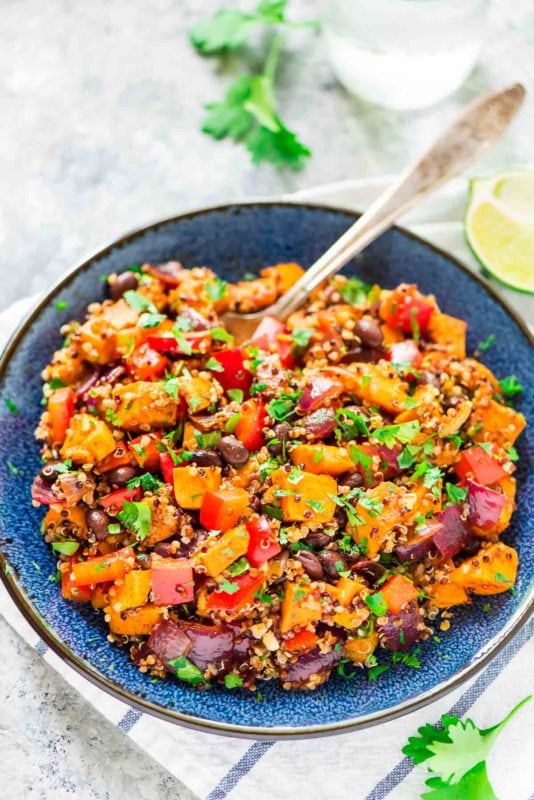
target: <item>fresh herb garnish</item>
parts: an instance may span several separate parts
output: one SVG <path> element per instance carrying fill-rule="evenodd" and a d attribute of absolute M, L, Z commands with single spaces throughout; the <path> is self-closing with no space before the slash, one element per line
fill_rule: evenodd
<path fill-rule="evenodd" d="M 508 578 L 501 572 L 495 572 L 495 579 L 497 582 L 507 584 L 510 591 L 512 595 L 516 595 L 516 590 L 512 581 Z"/>
<path fill-rule="evenodd" d="M 345 284 L 336 287 L 340 294 L 347 303 L 354 306 L 359 306 L 366 302 L 369 293 L 372 287 L 368 284 L 356 277 L 351 277 Z"/>
<path fill-rule="evenodd" d="M 408 667 L 416 669 L 420 668 L 421 665 L 419 659 L 421 652 L 421 648 L 415 648 L 412 653 L 403 653 L 399 651 L 392 653 L 392 662 L 395 664 L 401 664 Z M 404 635 L 404 630 L 400 632 Z"/>
<path fill-rule="evenodd" d="M 179 383 L 179 377 L 168 377 L 162 384 L 164 391 L 172 398 L 176 400 L 178 399 Z"/>
<path fill-rule="evenodd" d="M 208 296 L 213 303 L 224 298 L 226 294 L 228 284 L 223 280 L 216 275 L 212 280 L 205 285 L 205 290 Z"/>
<path fill-rule="evenodd" d="M 386 672 L 390 669 L 390 665 L 384 664 L 378 664 L 368 669 L 367 676 L 369 681 L 373 682 L 377 680 L 379 676 Z"/>
<path fill-rule="evenodd" d="M 128 290 L 123 295 L 124 299 L 132 309 L 140 314 L 143 312 L 149 312 L 154 314 L 158 313 L 157 309 L 153 302 L 135 290 Z"/>
<path fill-rule="evenodd" d="M 396 442 L 404 444 L 410 443 L 420 431 L 420 424 L 418 420 L 385 426 L 378 428 L 371 432 L 370 437 L 380 443 L 385 445 L 389 448 L 393 448 Z"/>
<path fill-rule="evenodd" d="M 68 305 L 67 301 L 63 300 L 58 300 L 55 304 L 55 308 L 57 311 L 61 311 L 67 309 Z"/>
<path fill-rule="evenodd" d="M 225 578 L 218 586 L 218 590 L 222 592 L 229 594 L 233 594 L 239 590 L 239 584 L 234 582 L 229 581 Z"/>
<path fill-rule="evenodd" d="M 529 696 L 519 703 L 499 724 L 487 729 L 479 729 L 470 718 L 463 722 L 455 715 L 442 715 L 440 727 L 427 724 L 418 729 L 418 736 L 410 737 L 402 752 L 412 760 L 415 765 L 426 762 L 428 769 L 432 774 L 426 781 L 426 786 L 431 790 L 422 796 L 427 800 L 498 800 L 488 778 L 486 762 L 490 751 L 498 735 L 510 720 L 531 697 Z"/>
<path fill-rule="evenodd" d="M 7 461 L 6 463 L 9 471 L 13 476 L 18 476 L 19 474 L 19 470 L 11 461 Z"/>
<path fill-rule="evenodd" d="M 372 594 L 365 598 L 365 602 L 368 607 L 372 613 L 379 617 L 385 616 L 388 611 L 388 607 L 384 600 L 381 591 L 376 593 Z"/>
<path fill-rule="evenodd" d="M 61 554 L 65 555 L 70 556 L 77 552 L 81 544 L 77 541 L 67 540 L 65 541 L 52 542 L 52 550 Z"/>
<path fill-rule="evenodd" d="M 5 396 L 4 401 L 6 406 L 11 413 L 18 414 L 19 412 L 18 406 L 15 403 L 11 398 Z"/>
<path fill-rule="evenodd" d="M 145 491 L 150 491 L 155 492 L 164 485 L 163 483 L 150 473 L 145 473 L 141 475 L 133 478 L 127 482 L 127 488 L 132 489 L 140 487 Z"/>
<path fill-rule="evenodd" d="M 338 442 L 342 440 L 347 441 L 357 439 L 360 435 L 369 436 L 369 432 L 367 424 L 367 420 L 364 415 L 349 409 L 337 409 L 335 416 L 336 426 L 335 433 Z"/>
<path fill-rule="evenodd" d="M 193 686 L 204 684 L 209 685 L 204 676 L 201 670 L 184 656 L 180 657 L 166 662 L 174 670 L 177 678 Z"/>
<path fill-rule="evenodd" d="M 137 538 L 140 542 L 148 536 L 150 532 L 152 517 L 150 506 L 145 502 L 133 502 L 125 501 L 121 510 L 116 516 L 125 527 L 129 530 L 135 532 Z"/>
<path fill-rule="evenodd" d="M 236 577 L 244 573 L 250 569 L 250 564 L 247 558 L 243 556 L 228 566 L 227 570 L 232 577 Z"/>
<path fill-rule="evenodd" d="M 140 317 L 137 324 L 139 328 L 148 329 L 155 328 L 162 322 L 166 319 L 166 315 L 157 313 L 143 313 Z"/>
<path fill-rule="evenodd" d="M 236 675 L 230 674 L 226 674 L 224 677 L 224 682 L 225 688 L 229 689 L 233 689 L 242 686 L 244 682 L 242 678 Z"/>
<path fill-rule="evenodd" d="M 231 334 L 223 328 L 219 327 L 211 329 L 209 332 L 212 338 L 217 341 L 230 342 L 233 338 Z"/>
<path fill-rule="evenodd" d="M 287 393 L 283 393 L 277 398 L 271 401 L 267 406 L 267 411 L 270 417 L 277 421 L 283 421 L 289 418 L 295 412 L 297 404 L 302 394 L 299 390 L 291 394 Z"/>
<path fill-rule="evenodd" d="M 218 372 L 223 372 L 224 368 L 220 362 L 216 358 L 210 357 L 205 364 L 205 368 L 211 371 Z"/>
<path fill-rule="evenodd" d="M 313 329 L 298 329 L 293 331 L 291 335 L 292 342 L 294 346 L 300 349 L 305 349 L 307 346 L 314 332 Z"/>
<path fill-rule="evenodd" d="M 499 381 L 499 385 L 506 399 L 510 399 L 523 392 L 523 386 L 519 382 L 515 375 L 511 375 Z"/>
<path fill-rule="evenodd" d="M 450 483 L 446 483 L 445 487 L 447 495 L 451 504 L 460 504 L 466 501 L 467 495 L 467 488 L 461 487 Z"/>
<path fill-rule="evenodd" d="M 486 339 L 478 343 L 478 349 L 483 352 L 486 351 L 493 345 L 497 338 L 495 334 L 490 334 Z"/>
<path fill-rule="evenodd" d="M 225 433 L 233 433 L 241 417 L 240 413 L 235 413 L 228 418 L 225 424 L 224 429 Z"/>
<path fill-rule="evenodd" d="M 231 400 L 239 404 L 243 403 L 244 395 L 243 390 L 239 389 L 230 389 L 226 391 L 228 395 Z"/>

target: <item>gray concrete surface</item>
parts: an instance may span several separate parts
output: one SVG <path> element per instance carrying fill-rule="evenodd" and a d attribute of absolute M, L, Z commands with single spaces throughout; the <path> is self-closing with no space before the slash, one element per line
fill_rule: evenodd
<path fill-rule="evenodd" d="M 274 195 L 324 182 L 393 172 L 401 168 L 460 106 L 485 89 L 521 78 L 534 96 L 534 10 L 531 0 L 497 1 L 495 32 L 477 69 L 457 94 L 437 107 L 418 113 L 393 113 L 349 97 L 334 81 L 319 39 L 298 33 L 280 68 L 280 110 L 315 155 L 302 173 L 278 173 L 269 166 L 253 167 L 243 149 L 227 142 L 215 143 L 199 131 L 203 103 L 222 97 L 227 76 L 218 72 L 216 61 L 198 59 L 188 44 L 186 31 L 199 14 L 212 12 L 224 3 L 213 0 L 45 0 L 4 0 L 0 5 L 0 110 L 0 238 L 1 310 L 18 298 L 44 288 L 88 250 L 134 226 L 191 207 L 259 195 Z M 0 620 L 0 796 L 16 800 L 62 800 L 73 797 L 94 800 L 188 798 L 192 795 L 96 713 Z M 479 166 L 481 171 L 534 162 L 534 103 L 532 99 L 509 135 Z M 319 0 L 292 0 L 295 17 L 316 16 L 322 4 Z"/>

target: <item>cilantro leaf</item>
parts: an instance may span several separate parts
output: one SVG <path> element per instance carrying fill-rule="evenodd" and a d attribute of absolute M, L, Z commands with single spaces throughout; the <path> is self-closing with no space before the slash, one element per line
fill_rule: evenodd
<path fill-rule="evenodd" d="M 483 352 L 486 351 L 493 345 L 497 338 L 495 334 L 490 334 L 486 339 L 478 343 L 478 349 Z"/>
<path fill-rule="evenodd" d="M 148 312 L 152 314 L 158 314 L 157 309 L 153 302 L 135 290 L 128 290 L 123 295 L 124 299 L 133 310 L 141 314 L 143 312 Z"/>
<path fill-rule="evenodd" d="M 519 382 L 515 375 L 511 375 L 499 381 L 499 385 L 503 393 L 506 398 L 511 398 L 523 392 L 523 386 Z"/>
<path fill-rule="evenodd" d="M 128 530 L 135 532 L 137 540 L 143 541 L 150 533 L 151 521 L 151 507 L 145 502 L 133 502 L 125 501 L 121 510 L 116 516 Z"/>
<path fill-rule="evenodd" d="M 303 392 L 298 391 L 291 394 L 287 393 L 283 393 L 277 398 L 271 401 L 267 406 L 267 412 L 271 418 L 277 421 L 283 421 L 289 418 L 295 412 L 297 403 Z"/>
<path fill-rule="evenodd" d="M 224 10 L 220 11 L 210 18 L 202 19 L 195 24 L 190 31 L 190 40 L 194 47 L 203 55 L 211 55 L 234 51 L 243 45 L 254 28 L 260 24 L 279 24 L 285 22 L 285 13 L 287 0 L 261 0 L 253 13 L 249 13 L 238 10 Z"/>
<path fill-rule="evenodd" d="M 77 552 L 81 544 L 77 541 L 66 540 L 64 541 L 52 542 L 52 547 L 53 551 L 65 555 L 70 556 Z"/>
<path fill-rule="evenodd" d="M 426 762 L 428 769 L 436 775 L 427 781 L 427 785 L 433 791 L 422 796 L 428 800 L 490 800 L 495 797 L 487 777 L 485 761 L 498 735 L 510 720 L 532 696 L 528 696 L 517 705 L 512 710 L 499 724 L 487 729 L 479 729 L 470 718 L 463 723 L 457 716 L 442 716 L 441 721 L 442 729 L 429 724 L 418 729 L 418 736 L 410 737 L 402 752 L 416 764 Z"/>
<path fill-rule="evenodd" d="M 175 670 L 176 677 L 181 680 L 188 683 L 193 686 L 203 684 L 209 685 L 204 676 L 201 670 L 184 656 L 182 656 L 167 662 L 168 665 Z"/>
<path fill-rule="evenodd" d="M 384 600 L 381 591 L 376 593 L 372 594 L 365 598 L 365 602 L 368 607 L 372 613 L 379 617 L 385 616 L 388 611 L 388 607 Z"/>
<path fill-rule="evenodd" d="M 420 431 L 420 424 L 418 420 L 414 420 L 405 423 L 395 424 L 381 427 L 374 430 L 370 435 L 370 437 L 390 448 L 394 447 L 396 441 L 405 444 L 410 443 Z"/>
<path fill-rule="evenodd" d="M 155 328 L 162 322 L 166 319 L 166 314 L 152 313 L 144 312 L 140 317 L 138 323 L 138 327 L 145 329 Z"/>
<path fill-rule="evenodd" d="M 236 688 L 242 686 L 244 682 L 242 677 L 231 674 L 227 674 L 224 678 L 224 684 L 227 689 L 231 689 Z"/>
<path fill-rule="evenodd" d="M 227 290 L 227 282 L 223 280 L 216 275 L 212 280 L 205 285 L 205 290 L 209 298 L 213 302 L 223 299 L 226 294 Z"/>
<path fill-rule="evenodd" d="M 459 504 L 465 502 L 467 495 L 467 488 L 461 487 L 447 482 L 445 488 L 449 499 L 452 504 Z"/>
<path fill-rule="evenodd" d="M 367 297 L 372 287 L 368 284 L 356 277 L 351 277 L 344 285 L 336 287 L 338 291 L 347 303 L 355 306 L 364 304 L 367 299 Z"/>

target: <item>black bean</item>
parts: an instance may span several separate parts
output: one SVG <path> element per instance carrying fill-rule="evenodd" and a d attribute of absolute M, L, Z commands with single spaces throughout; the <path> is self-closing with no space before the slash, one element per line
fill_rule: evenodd
<path fill-rule="evenodd" d="M 357 322 L 355 328 L 355 332 L 358 336 L 364 345 L 373 348 L 377 348 L 382 344 L 383 338 L 383 334 L 379 324 L 376 321 L 369 317 L 364 317 Z"/>
<path fill-rule="evenodd" d="M 110 519 L 107 513 L 100 509 L 91 509 L 86 514 L 86 520 L 89 530 L 99 542 L 103 540 L 108 536 L 108 524 L 110 523 Z"/>
<path fill-rule="evenodd" d="M 125 487 L 129 481 L 138 475 L 138 468 L 132 465 L 122 465 L 110 470 L 107 474 L 108 483 L 115 487 Z"/>
<path fill-rule="evenodd" d="M 217 452 L 203 449 L 192 451 L 192 456 L 191 461 L 201 467 L 209 467 L 214 466 L 219 467 L 223 467 L 223 461 Z"/>
<path fill-rule="evenodd" d="M 272 456 L 276 456 L 281 455 L 289 437 L 290 426 L 286 423 L 282 422 L 277 424 L 273 429 L 274 435 L 273 439 L 274 439 L 273 443 L 268 445 L 268 449 Z"/>
<path fill-rule="evenodd" d="M 297 553 L 296 556 L 301 563 L 304 570 L 312 580 L 322 580 L 324 575 L 323 571 L 323 567 L 317 555 L 309 551 L 302 550 Z"/>
<path fill-rule="evenodd" d="M 249 459 L 249 452 L 245 445 L 240 442 L 235 436 L 230 435 L 222 438 L 218 444 L 218 450 L 224 460 L 230 465 L 234 467 L 239 467 L 244 465 Z"/>
<path fill-rule="evenodd" d="M 363 484 L 363 480 L 362 476 L 358 470 L 351 470 L 344 473 L 339 477 L 338 481 L 339 485 L 349 487 L 349 489 L 360 488 Z"/>
<path fill-rule="evenodd" d="M 374 363 L 385 357 L 386 353 L 381 347 L 373 348 L 363 345 L 356 345 L 347 351 L 343 356 L 341 360 L 344 363 Z"/>
<path fill-rule="evenodd" d="M 123 296 L 126 291 L 138 289 L 138 278 L 134 272 L 126 271 L 117 276 L 117 277 L 113 284 L 109 284 L 109 293 L 110 297 L 113 301 L 117 301 Z"/>
<path fill-rule="evenodd" d="M 326 579 L 330 581 L 335 581 L 339 580 L 340 575 L 339 573 L 347 570 L 347 563 L 344 557 L 341 553 L 333 551 L 324 551 L 319 554 L 320 563 L 321 562 Z"/>
<path fill-rule="evenodd" d="M 383 576 L 386 571 L 384 566 L 374 561 L 366 559 L 363 559 L 356 562 L 353 566 L 353 570 L 364 577 L 372 586 Z"/>
<path fill-rule="evenodd" d="M 330 537 L 326 534 L 320 531 L 313 531 L 308 534 L 304 540 L 304 543 L 316 549 L 322 549 L 326 547 L 331 541 Z"/>
<path fill-rule="evenodd" d="M 56 470 L 57 464 L 60 462 L 49 462 L 40 469 L 39 476 L 46 482 L 50 484 L 54 483 L 59 474 Z"/>
<path fill-rule="evenodd" d="M 431 385 L 436 388 L 440 389 L 440 382 L 438 376 L 434 373 L 429 370 L 421 370 L 417 377 L 417 383 L 423 385 Z"/>

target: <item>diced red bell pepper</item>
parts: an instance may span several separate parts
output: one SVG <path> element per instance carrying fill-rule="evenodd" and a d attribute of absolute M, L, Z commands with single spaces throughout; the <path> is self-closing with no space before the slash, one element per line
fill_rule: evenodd
<path fill-rule="evenodd" d="M 459 461 L 455 466 L 455 471 L 462 480 L 467 480 L 468 477 L 473 477 L 476 482 L 483 485 L 491 485 L 507 475 L 501 465 L 492 455 L 488 453 L 480 446 L 475 446 L 462 451 Z"/>
<path fill-rule="evenodd" d="M 232 488 L 206 492 L 202 500 L 202 505 L 200 511 L 200 522 L 207 530 L 218 530 L 225 531 L 236 526 L 244 511 L 249 506 L 250 500 L 248 493 L 244 488 Z"/>
<path fill-rule="evenodd" d="M 102 474 L 123 465 L 130 465 L 134 463 L 134 458 L 127 445 L 125 442 L 117 442 L 115 450 L 103 460 L 97 464 L 95 471 L 100 474 Z"/>
<path fill-rule="evenodd" d="M 91 600 L 93 592 L 89 586 L 77 586 L 71 578 L 72 565 L 77 562 L 77 558 L 68 558 L 68 569 L 61 571 L 61 591 L 62 597 L 66 600 L 80 602 L 88 602 Z"/>
<path fill-rule="evenodd" d="M 174 483 L 174 479 L 173 470 L 176 465 L 174 463 L 171 454 L 167 451 L 159 453 L 160 461 L 160 468 L 163 476 L 164 482 L 169 484 L 172 486 Z"/>
<path fill-rule="evenodd" d="M 262 432 L 267 423 L 267 413 L 265 405 L 260 398 L 251 398 L 245 402 L 242 406 L 240 419 L 234 431 L 236 437 L 252 452 L 259 450 L 266 442 Z"/>
<path fill-rule="evenodd" d="M 283 646 L 287 651 L 300 653 L 308 651 L 314 648 L 318 641 L 318 637 L 314 632 L 304 629 L 294 634 L 292 637 L 284 639 Z"/>
<path fill-rule="evenodd" d="M 130 373 L 136 380 L 143 381 L 152 381 L 162 377 L 169 366 L 169 362 L 167 358 L 150 346 L 149 342 L 145 342 L 133 350 L 133 351 L 126 359 L 127 367 Z"/>
<path fill-rule="evenodd" d="M 135 564 L 135 554 L 132 548 L 126 547 L 117 551 L 80 562 L 73 563 L 72 568 L 73 582 L 75 586 L 84 586 L 111 581 L 120 580 Z"/>
<path fill-rule="evenodd" d="M 240 610 L 253 601 L 255 595 L 265 581 L 265 575 L 261 573 L 253 575 L 250 572 L 236 578 L 232 578 L 231 583 L 238 586 L 237 590 L 231 593 L 223 591 L 216 590 L 211 593 L 207 599 L 206 606 L 208 610 L 223 610 L 235 612 Z"/>
<path fill-rule="evenodd" d="M 111 514 L 116 514 L 120 512 L 125 502 L 133 502 L 140 501 L 142 497 L 142 490 L 139 486 L 133 489 L 120 489 L 113 491 L 98 500 L 100 503 L 107 512 Z"/>
<path fill-rule="evenodd" d="M 292 345 L 290 336 L 287 328 L 282 322 L 273 317 L 268 316 L 263 318 L 250 341 L 251 345 L 267 351 L 278 353 L 283 366 L 290 368 L 294 366 L 294 361 L 292 353 Z"/>
<path fill-rule="evenodd" d="M 187 559 L 183 558 L 176 559 L 152 556 L 151 585 L 153 603 L 157 605 L 175 605 L 190 602 L 194 599 L 194 584 L 192 567 Z"/>
<path fill-rule="evenodd" d="M 75 406 L 75 395 L 69 387 L 63 387 L 52 392 L 47 405 L 51 444 L 58 445 L 63 444 Z"/>
<path fill-rule="evenodd" d="M 407 333 L 412 333 L 416 339 L 416 333 L 424 334 L 428 328 L 430 319 L 435 310 L 431 302 L 420 294 L 416 285 L 404 285 L 395 289 L 387 299 L 380 307 L 380 316 L 388 324 Z"/>
<path fill-rule="evenodd" d="M 247 530 L 249 534 L 249 544 L 247 554 L 247 558 L 252 566 L 258 567 L 263 563 L 281 552 L 281 547 L 277 539 L 276 535 L 271 529 L 269 521 L 266 517 L 262 516 L 249 521 L 246 525 Z"/>
<path fill-rule="evenodd" d="M 220 351 L 214 354 L 213 358 L 219 362 L 223 368 L 223 372 L 216 372 L 215 376 L 225 391 L 232 389 L 239 389 L 243 391 L 244 397 L 248 397 L 248 395 L 252 381 L 252 373 L 244 366 L 244 362 L 247 357 L 245 352 L 240 348 L 234 348 Z"/>
<path fill-rule="evenodd" d="M 160 452 L 157 447 L 163 436 L 159 433 L 145 433 L 130 441 L 130 448 L 132 456 L 140 467 L 149 472 L 156 472 L 160 467 Z"/>
<path fill-rule="evenodd" d="M 189 355 L 191 351 L 201 352 L 201 343 L 205 341 L 207 334 L 200 334 L 183 333 L 183 340 L 180 341 L 173 336 L 149 336 L 146 343 L 154 350 L 161 352 L 172 354 Z M 184 348 L 184 340 L 187 346 Z"/>
<path fill-rule="evenodd" d="M 388 360 L 395 364 L 399 364 L 408 365 L 417 370 L 420 366 L 422 361 L 422 355 L 415 341 L 408 339 L 397 343 L 393 343 L 387 357 Z"/>

